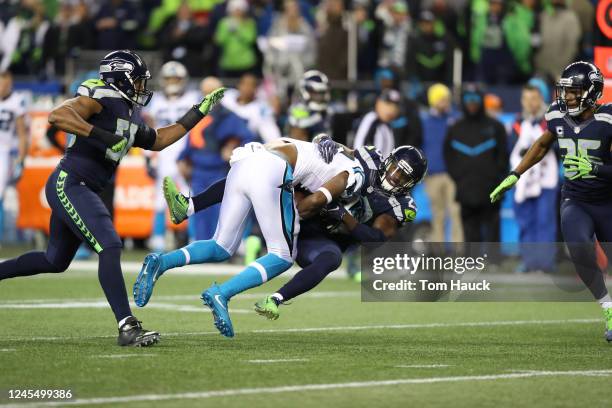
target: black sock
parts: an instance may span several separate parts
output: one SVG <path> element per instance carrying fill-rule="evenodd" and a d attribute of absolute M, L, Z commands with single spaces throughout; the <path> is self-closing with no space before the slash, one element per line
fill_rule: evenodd
<path fill-rule="evenodd" d="M 197 212 L 207 208 L 222 201 L 226 182 L 226 177 L 217 181 L 210 186 L 205 190 L 201 192 L 196 195 L 191 197 L 194 205 L 194 211 Z"/>
<path fill-rule="evenodd" d="M 311 264 L 307 266 L 300 271 L 277 292 L 283 296 L 283 301 L 287 301 L 300 295 L 310 290 L 315 287 L 330 273 L 337 269 L 340 265 L 342 260 L 341 255 L 333 252 L 323 252 L 316 257 Z"/>
<path fill-rule="evenodd" d="M 131 310 L 130 308 L 120 262 L 121 248 L 107 248 L 99 253 L 99 270 L 98 275 L 101 286 L 109 303 L 118 323 L 124 318 L 131 315 Z"/>
<path fill-rule="evenodd" d="M 23 276 L 30 276 L 42 273 L 54 273 L 63 272 L 65 269 L 52 264 L 48 260 L 44 252 L 37 251 L 35 252 L 29 252 L 18 257 L 0 263 L 0 280 Z"/>

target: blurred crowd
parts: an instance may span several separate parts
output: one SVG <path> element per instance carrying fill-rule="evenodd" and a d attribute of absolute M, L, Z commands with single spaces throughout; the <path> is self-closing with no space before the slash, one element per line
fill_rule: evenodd
<path fill-rule="evenodd" d="M 16 74 L 51 78 L 64 72 L 66 58 L 75 57 L 84 49 L 111 50 L 124 48 L 161 51 L 164 60 L 182 61 L 191 76 L 239 77 L 246 72 L 269 76 L 288 83 L 296 82 L 304 71 L 314 68 L 324 71 L 333 80 L 374 78 L 381 69 L 391 69 L 400 80 L 452 83 L 454 49 L 462 50 L 463 79 L 495 83 L 521 83 L 535 74 L 551 80 L 575 57 L 587 59 L 591 56 L 595 0 L 268 0 L 0 0 L 0 72 L 9 69 Z"/>

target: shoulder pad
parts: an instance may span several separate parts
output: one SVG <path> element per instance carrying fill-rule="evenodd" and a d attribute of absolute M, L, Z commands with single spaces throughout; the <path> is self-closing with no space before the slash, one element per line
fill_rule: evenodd
<path fill-rule="evenodd" d="M 556 102 L 555 102 L 550 105 L 548 110 L 545 115 L 545 120 L 548 121 L 555 119 L 559 119 L 564 117 L 565 113 L 560 112 L 560 111 Z"/>
<path fill-rule="evenodd" d="M 94 99 L 111 98 L 122 98 L 121 94 L 117 91 L 108 85 L 103 81 L 99 79 L 88 79 L 82 83 L 78 88 L 76 94 L 78 96 L 85 96 L 90 97 Z"/>
<path fill-rule="evenodd" d="M 356 153 L 362 160 L 366 165 L 369 170 L 378 170 L 380 163 L 382 160 L 381 153 L 373 146 L 362 146 L 356 150 Z"/>
<path fill-rule="evenodd" d="M 393 196 L 390 198 L 390 202 L 393 206 L 394 213 L 398 221 L 401 224 L 414 221 L 416 217 L 417 211 L 417 207 L 415 202 L 413 198 L 408 194 L 400 196 Z M 400 211 L 397 211 L 396 208 L 399 208 Z"/>
<path fill-rule="evenodd" d="M 600 105 L 596 112 L 598 114 L 612 114 L 612 103 L 607 103 Z"/>

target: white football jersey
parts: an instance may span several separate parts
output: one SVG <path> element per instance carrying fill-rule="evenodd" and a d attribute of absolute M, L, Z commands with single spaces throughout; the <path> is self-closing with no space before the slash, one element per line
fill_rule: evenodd
<path fill-rule="evenodd" d="M 294 185 L 300 185 L 313 193 L 324 184 L 337 175 L 346 170 L 349 175 L 346 191 L 358 191 L 364 180 L 364 173 L 358 161 L 340 153 L 335 155 L 332 162 L 328 164 L 322 158 L 319 153 L 317 145 L 310 142 L 306 142 L 284 137 L 282 140 L 288 141 L 296 146 L 298 152 L 296 164 L 293 174 L 294 180 Z"/>
<path fill-rule="evenodd" d="M 9 150 L 18 144 L 16 133 L 15 123 L 17 118 L 27 113 L 28 109 L 28 100 L 26 95 L 14 92 L 13 92 L 4 100 L 0 99 L 0 149 L 5 149 Z"/>
<path fill-rule="evenodd" d="M 264 143 L 280 138 L 281 134 L 273 114 L 271 107 L 266 103 L 257 99 L 248 104 L 242 104 L 238 103 L 239 92 L 235 89 L 229 89 L 225 92 L 221 104 L 234 113 L 247 121 L 248 129 L 260 137 Z"/>

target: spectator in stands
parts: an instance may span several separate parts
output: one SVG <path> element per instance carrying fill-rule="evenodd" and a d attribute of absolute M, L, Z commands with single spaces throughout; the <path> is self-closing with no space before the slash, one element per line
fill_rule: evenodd
<path fill-rule="evenodd" d="M 190 75 L 196 76 L 209 74 L 214 70 L 204 56 L 206 47 L 210 47 L 210 35 L 208 31 L 208 27 L 202 23 L 197 22 L 191 9 L 187 2 L 183 2 L 180 6 L 175 16 L 169 19 L 161 30 L 158 42 L 163 50 L 164 54 L 164 60 L 173 60 L 182 63 L 187 69 Z"/>
<path fill-rule="evenodd" d="M 535 56 L 535 64 L 536 72 L 554 82 L 559 74 L 575 57 L 578 52 L 578 46 L 581 35 L 581 29 L 580 22 L 575 12 L 567 7 L 567 0 L 550 0 L 553 7 L 551 11 L 546 10 L 541 12 L 541 45 Z"/>
<path fill-rule="evenodd" d="M 376 17 L 380 19 L 384 22 L 384 27 L 382 35 L 381 47 L 378 58 L 378 66 L 394 68 L 400 70 L 402 69 L 405 62 L 408 37 L 411 31 L 411 23 L 407 5 L 404 0 L 395 0 L 390 2 L 389 1 L 381 2 L 376 11 Z"/>
<path fill-rule="evenodd" d="M 423 10 L 419 16 L 418 25 L 411 35 L 408 44 L 408 50 L 406 64 L 407 76 L 425 82 L 439 82 L 450 85 L 452 81 L 452 73 L 453 66 L 452 62 L 454 45 L 452 39 L 447 34 L 436 32 L 435 26 L 436 22 L 435 14 L 428 10 Z"/>
<path fill-rule="evenodd" d="M 257 27 L 254 19 L 248 15 L 249 6 L 246 0 L 229 0 L 227 4 L 227 16 L 221 19 L 216 29 L 215 36 L 215 42 L 220 48 L 220 60 L 219 64 L 221 75 L 229 77 L 239 77 L 247 72 L 251 72 L 256 68 L 257 60 L 256 49 Z"/>
<path fill-rule="evenodd" d="M 591 60 L 593 56 L 594 33 L 593 33 L 595 17 L 595 5 L 597 2 L 589 0 L 572 0 L 570 4 L 571 9 L 575 12 L 580 22 L 581 28 L 581 39 L 577 59 L 582 60 Z"/>
<path fill-rule="evenodd" d="M 51 23 L 46 19 L 44 6 L 41 0 L 23 0 L 17 15 L 10 20 L 4 30 L 0 47 L 4 50 L 0 66 L 0 72 L 10 69 L 13 73 L 21 75 L 40 75 L 45 76 L 48 62 L 52 60 L 56 47 L 56 39 L 51 29 Z"/>
<path fill-rule="evenodd" d="M 301 14 L 299 5 L 296 0 L 284 0 L 282 14 L 276 16 L 268 35 L 267 41 L 262 41 L 262 50 L 265 56 L 265 72 L 275 80 L 278 92 L 285 100 L 288 88 L 299 81 L 304 72 L 309 68 L 313 66 L 316 60 L 316 43 L 313 29 Z"/>
<path fill-rule="evenodd" d="M 448 35 L 456 41 L 459 37 L 459 23 L 458 10 L 463 11 L 463 6 L 457 6 L 461 1 L 456 0 L 452 1 L 446 0 L 426 0 L 422 6 L 422 10 L 431 10 L 435 16 L 436 20 L 435 27 L 436 32 L 441 34 L 444 33 Z"/>
<path fill-rule="evenodd" d="M 445 84 L 437 83 L 429 88 L 427 94 L 429 106 L 429 110 L 422 112 L 421 116 L 424 136 L 423 149 L 428 161 L 428 171 L 425 180 L 425 188 L 431 204 L 432 222 L 431 242 L 446 242 L 445 225 L 449 218 L 451 222 L 451 242 L 463 242 L 463 231 L 461 221 L 459 205 L 456 201 L 456 187 L 454 182 L 447 172 L 443 154 L 443 147 L 446 134 L 455 117 L 451 109 L 451 92 Z"/>
<path fill-rule="evenodd" d="M 396 90 L 383 90 L 377 100 L 373 110 L 363 116 L 356 132 L 352 148 L 356 149 L 365 145 L 373 145 L 381 152 L 383 157 L 387 157 L 396 146 L 395 136 L 391 124 L 400 115 L 400 106 L 402 99 L 400 92 Z"/>
<path fill-rule="evenodd" d="M 97 48 L 101 50 L 132 49 L 136 48 L 138 33 L 138 29 L 141 25 L 141 17 L 139 12 L 134 3 L 123 0 L 104 0 L 99 10 L 94 19 L 95 27 L 97 33 L 96 37 Z"/>
<path fill-rule="evenodd" d="M 348 67 L 348 33 L 343 22 L 344 7 L 343 0 L 326 0 L 321 8 L 324 12 L 320 15 L 318 27 L 317 64 L 318 68 L 327 74 L 330 79 L 346 79 Z"/>
<path fill-rule="evenodd" d="M 489 84 L 508 83 L 512 81 L 516 74 L 516 64 L 509 47 L 508 32 L 504 30 L 504 21 L 506 10 L 503 0 L 489 0 L 487 5 L 472 9 L 472 27 L 470 43 L 470 56 L 476 67 L 476 78 Z"/>
<path fill-rule="evenodd" d="M 281 137 L 281 134 L 276 122 L 271 106 L 265 101 L 257 98 L 258 83 L 258 79 L 255 75 L 247 73 L 240 78 L 237 89 L 228 89 L 225 93 L 222 102 L 223 106 L 245 120 L 250 131 L 258 137 L 259 141 L 266 143 Z"/>
<path fill-rule="evenodd" d="M 226 176 L 229 169 L 229 159 L 234 148 L 242 144 L 253 141 L 254 135 L 249 131 L 246 121 L 222 106 L 218 106 L 203 120 L 191 130 L 187 145 L 179 157 L 179 169 L 185 178 L 191 180 L 191 190 L 197 192 L 202 191 L 218 180 Z M 195 236 L 196 240 L 212 239 L 217 223 L 220 205 L 215 205 L 197 213 L 193 218 L 195 225 Z M 207 77 L 202 81 L 201 92 L 206 95 L 223 85 L 216 77 Z"/>
<path fill-rule="evenodd" d="M 540 31 L 539 16 L 540 8 L 537 0 L 521 0 L 512 4 L 509 11 L 504 19 L 504 32 L 515 62 L 518 76 L 517 80 L 523 82 L 529 78 L 533 71 L 533 59 L 534 49 L 540 46 Z"/>
<path fill-rule="evenodd" d="M 456 185 L 456 198 L 461 207 L 461 215 L 465 241 L 470 242 L 498 242 L 500 238 L 500 203 L 490 204 L 489 193 L 507 175 L 508 169 L 507 138 L 504 126 L 497 120 L 485 114 L 483 93 L 477 88 L 467 84 L 462 94 L 463 117 L 449 128 L 444 145 L 444 158 L 448 172 Z"/>
<path fill-rule="evenodd" d="M 554 151 L 550 150 L 539 163 L 523 174 L 515 186 L 514 199 L 515 216 L 518 223 L 521 243 L 555 242 L 557 235 L 556 207 L 557 203 L 557 191 L 559 180 L 559 166 Z M 517 140 L 510 157 L 511 168 L 515 168 L 521 160 L 529 148 L 541 135 L 546 129 L 546 122 L 543 118 L 547 108 L 537 87 L 528 85 L 523 88 L 521 98 L 522 112 L 516 119 L 513 125 L 512 130 Z M 518 271 L 525 272 L 540 270 L 550 272 L 554 270 L 555 253 L 554 246 L 545 246 L 546 250 L 542 250 L 544 246 L 521 245 L 521 253 L 522 265 Z"/>
<path fill-rule="evenodd" d="M 76 57 L 81 49 L 93 49 L 95 44 L 94 32 L 91 21 L 89 18 L 87 6 L 84 1 L 68 1 L 64 0 L 61 4 L 58 15 L 56 16 L 54 29 L 58 38 L 57 53 L 55 61 L 55 65 L 56 73 L 60 74 L 64 73 L 65 69 L 66 58 Z"/>
<path fill-rule="evenodd" d="M 358 71 L 360 79 L 367 78 L 372 78 L 377 67 L 378 56 L 380 45 L 379 39 L 382 35 L 382 29 L 383 25 L 381 21 L 375 18 L 370 14 L 369 9 L 370 4 L 368 0 L 355 0 L 353 3 L 353 9 L 352 18 L 356 24 L 358 48 Z"/>

